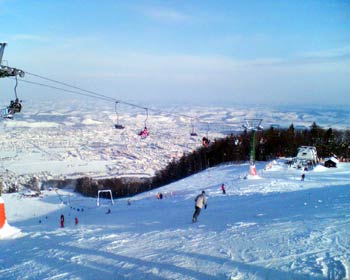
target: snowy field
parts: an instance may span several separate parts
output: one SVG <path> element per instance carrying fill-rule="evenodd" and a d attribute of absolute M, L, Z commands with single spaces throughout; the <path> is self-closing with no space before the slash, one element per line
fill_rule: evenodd
<path fill-rule="evenodd" d="M 245 118 L 263 118 L 262 126 L 269 128 L 273 123 L 287 128 L 292 122 L 295 127 L 309 127 L 314 121 L 328 129 L 329 126 L 343 128 L 350 122 L 349 108 L 281 108 L 237 106 L 225 107 L 208 107 L 178 106 L 171 104 L 164 106 L 148 104 L 138 104 L 150 107 L 148 119 L 144 109 L 119 104 L 116 114 L 114 103 L 92 100 L 76 100 L 62 96 L 59 101 L 51 99 L 45 101 L 27 100 L 23 101 L 23 111 L 15 116 L 14 120 L 0 120 L 0 177 L 7 186 L 13 185 L 18 186 L 25 185 L 34 176 L 43 182 L 52 179 L 75 178 L 88 175 L 95 178 L 129 176 L 152 176 L 154 172 L 163 168 L 172 160 L 201 146 L 201 140 L 204 135 L 211 140 L 242 130 Z M 144 126 L 145 120 L 151 136 L 142 140 L 137 134 Z M 117 112 L 120 124 L 125 126 L 124 131 L 113 128 L 117 121 Z M 197 133 L 198 137 L 189 137 L 192 129 Z M 9 102 L 2 101 L 3 107 Z"/>
<path fill-rule="evenodd" d="M 248 170 L 248 165 L 224 165 L 210 169 L 151 192 L 141 194 L 131 198 L 131 205 L 124 199 L 116 200 L 112 207 L 107 199 L 97 208 L 95 199 L 82 197 L 68 190 L 46 191 L 41 198 L 24 198 L 17 194 L 4 194 L 8 223 L 20 232 L 15 233 L 6 227 L 0 232 L 3 238 L 0 242 L 0 279 L 195 279 L 312 279 L 350 279 L 350 163 L 341 163 L 336 169 L 327 169 L 321 166 L 307 172 L 305 181 L 300 180 L 300 171 L 288 169 L 282 159 L 273 164 L 271 169 L 264 170 L 266 163 L 257 164 L 257 168 L 260 179 L 243 179 Z M 208 195 L 208 209 L 202 210 L 197 223 L 192 224 L 191 220 L 194 207 L 194 198 L 203 188 Z M 59 226 L 60 214 L 65 214 L 66 221 L 64 229 Z M 159 190 L 165 195 L 164 199 L 158 200 L 155 196 Z M 224 182 L 226 186 L 227 195 L 222 194 L 220 186 Z M 77 226 L 74 222 L 75 216 L 80 220 Z M 109 208 L 111 213 L 105 214 Z"/>

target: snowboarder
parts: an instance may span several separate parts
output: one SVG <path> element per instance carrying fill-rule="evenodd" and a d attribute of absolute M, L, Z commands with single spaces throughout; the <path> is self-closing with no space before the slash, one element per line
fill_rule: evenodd
<path fill-rule="evenodd" d="M 60 224 L 63 229 L 64 226 L 64 216 L 62 213 L 60 219 Z"/>
<path fill-rule="evenodd" d="M 75 225 L 78 225 L 78 221 L 79 222 L 77 217 L 75 217 Z"/>
<path fill-rule="evenodd" d="M 222 193 L 225 194 L 226 194 L 226 192 L 224 184 L 222 184 L 221 189 L 222 189 Z"/>
<path fill-rule="evenodd" d="M 203 189 L 202 193 L 195 198 L 195 213 L 194 211 L 192 222 L 196 222 L 202 208 L 204 206 L 205 210 L 207 207 L 207 199 L 205 195 L 205 191 Z"/>
<path fill-rule="evenodd" d="M 305 177 L 305 173 L 302 173 L 301 177 L 301 181 L 304 181 Z"/>

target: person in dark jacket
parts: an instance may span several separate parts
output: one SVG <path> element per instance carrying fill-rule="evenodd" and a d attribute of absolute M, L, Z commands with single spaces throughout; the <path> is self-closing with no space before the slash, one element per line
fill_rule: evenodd
<path fill-rule="evenodd" d="M 194 211 L 192 222 L 196 222 L 203 206 L 204 206 L 205 210 L 207 207 L 207 199 L 205 195 L 205 191 L 203 189 L 202 193 L 195 198 L 195 213 Z"/>
<path fill-rule="evenodd" d="M 60 224 L 63 229 L 64 226 L 64 215 L 62 214 L 60 218 Z"/>

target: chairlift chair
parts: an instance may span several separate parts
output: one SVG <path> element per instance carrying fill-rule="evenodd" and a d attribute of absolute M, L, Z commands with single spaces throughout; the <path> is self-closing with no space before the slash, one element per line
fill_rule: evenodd
<path fill-rule="evenodd" d="M 203 137 L 202 139 L 202 143 L 204 147 L 208 147 L 210 142 L 208 138 L 207 137 Z"/>
<path fill-rule="evenodd" d="M 7 43 L 0 43 L 0 78 L 9 77 L 10 77 L 14 76 L 16 81 L 15 88 L 14 86 L 15 100 L 10 100 L 10 105 L 6 107 L 6 108 L 2 110 L 1 115 L 3 118 L 12 119 L 14 114 L 17 113 L 21 112 L 22 108 L 21 100 L 18 99 L 17 92 L 18 81 L 17 76 L 19 76 L 23 78 L 25 74 L 25 72 L 19 69 L 14 68 L 7 66 L 2 65 L 2 59 L 4 52 L 5 46 L 6 48 Z"/>
<path fill-rule="evenodd" d="M 191 119 L 191 131 L 190 136 L 193 136 L 194 137 L 199 135 L 195 132 L 194 128 L 193 119 Z"/>
<path fill-rule="evenodd" d="M 206 137 L 203 137 L 202 139 L 202 143 L 204 147 L 208 147 L 210 142 L 208 134 L 209 134 L 209 123 L 207 123 L 207 126 Z"/>
<path fill-rule="evenodd" d="M 21 101 L 17 100 L 19 99 L 17 98 L 13 101 L 12 99 L 10 103 L 10 105 L 6 108 L 8 108 L 8 112 L 11 114 L 13 114 L 21 112 L 22 106 Z"/>
<path fill-rule="evenodd" d="M 16 91 L 18 84 L 18 80 L 16 75 L 15 77 L 16 83 L 14 89 L 15 96 L 15 100 L 11 100 L 9 105 L 3 112 L 2 116 L 5 118 L 9 119 L 13 119 L 13 115 L 16 113 L 17 113 L 21 112 L 22 108 L 21 99 L 20 101 L 17 95 L 17 91 Z"/>
<path fill-rule="evenodd" d="M 115 110 L 117 117 L 117 123 L 115 124 L 115 128 L 118 129 L 123 129 L 126 127 L 122 125 L 119 123 L 119 116 L 117 108 L 117 106 L 119 102 L 120 101 L 116 101 L 115 104 Z"/>
<path fill-rule="evenodd" d="M 124 126 L 119 124 L 115 124 L 115 128 L 118 129 L 124 129 L 125 127 Z"/>
<path fill-rule="evenodd" d="M 142 139 L 144 139 L 148 137 L 149 136 L 149 132 L 147 128 L 148 127 L 144 127 L 144 128 L 141 132 L 140 130 L 139 137 L 140 135 Z"/>
<path fill-rule="evenodd" d="M 144 128 L 137 134 L 143 139 L 147 138 L 149 136 L 149 132 L 147 128 L 148 112 L 148 108 L 144 108 L 146 112 L 146 117 L 144 123 Z"/>

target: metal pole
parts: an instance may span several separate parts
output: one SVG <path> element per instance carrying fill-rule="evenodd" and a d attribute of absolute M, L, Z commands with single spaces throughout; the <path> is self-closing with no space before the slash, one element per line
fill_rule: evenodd
<path fill-rule="evenodd" d="M 0 43 L 0 66 L 2 63 L 2 59 L 4 51 L 5 48 L 7 44 L 5 43 Z"/>
<path fill-rule="evenodd" d="M 251 144 L 250 159 L 250 164 L 253 165 L 255 164 L 255 129 L 252 129 L 251 132 L 252 132 L 251 139 Z"/>
<path fill-rule="evenodd" d="M 261 130 L 262 128 L 260 125 L 262 121 L 262 119 L 246 119 L 246 124 L 242 126 L 244 127 L 244 128 L 251 131 L 251 135 L 250 152 L 250 163 L 249 174 L 253 176 L 257 175 L 255 164 L 255 136 L 256 130 Z"/>

